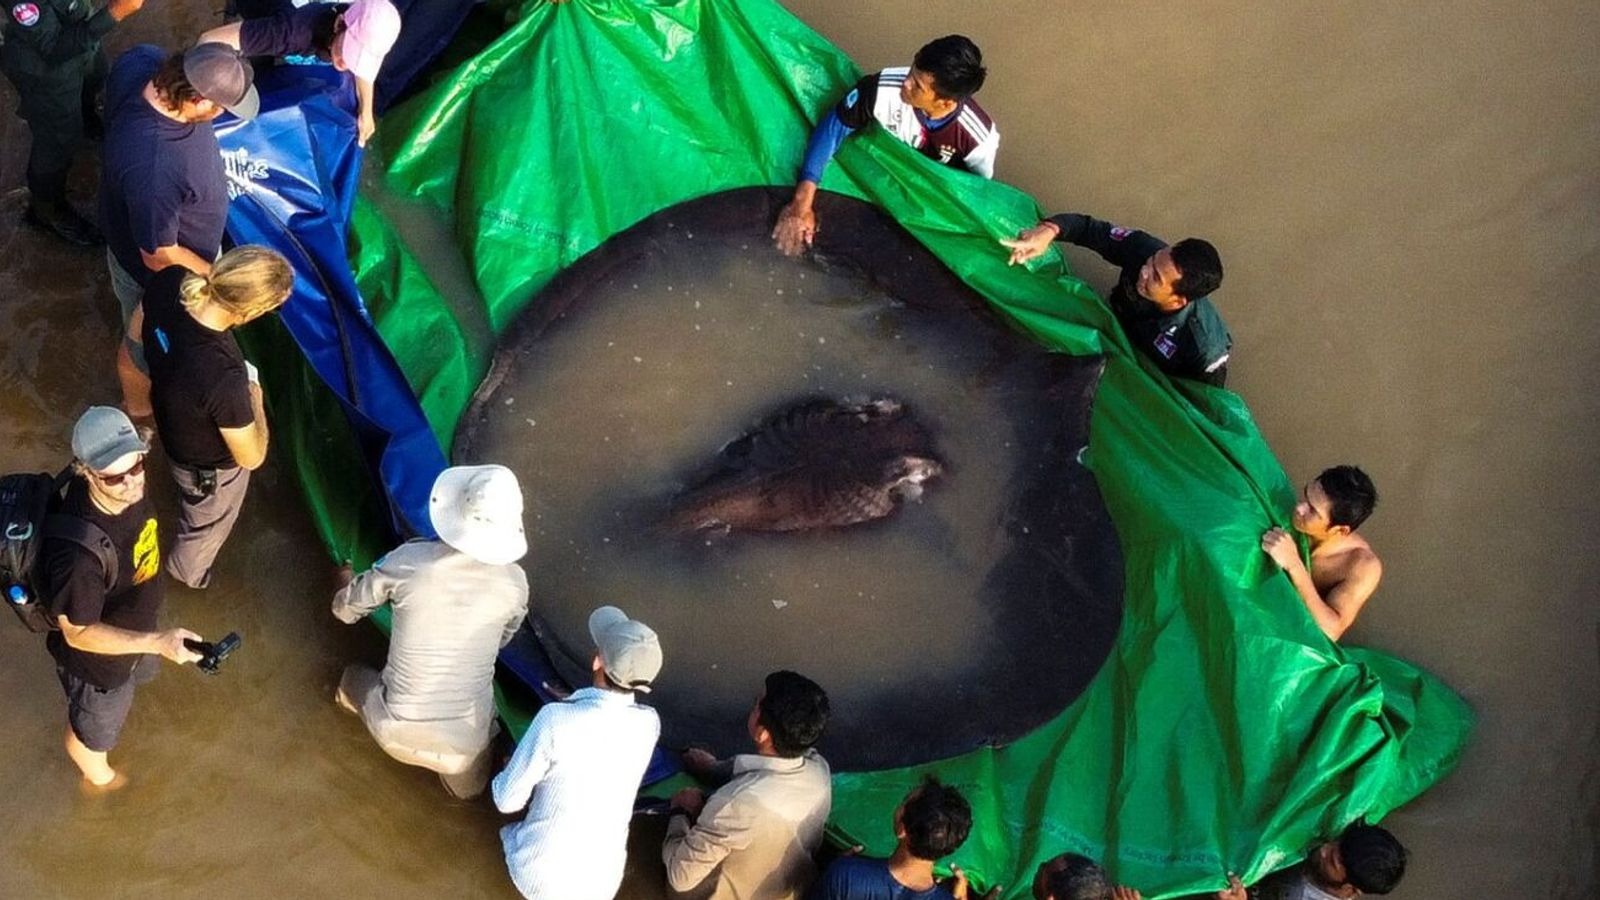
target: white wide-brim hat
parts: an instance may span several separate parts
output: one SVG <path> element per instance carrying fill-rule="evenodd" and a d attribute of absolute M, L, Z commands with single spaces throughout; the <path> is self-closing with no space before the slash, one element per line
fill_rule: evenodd
<path fill-rule="evenodd" d="M 528 551 L 522 518 L 523 503 L 520 486 L 514 473 L 500 465 L 450 467 L 439 474 L 431 490 L 429 507 L 432 523 L 440 539 L 450 546 L 486 564 L 503 565 L 518 561 Z"/>

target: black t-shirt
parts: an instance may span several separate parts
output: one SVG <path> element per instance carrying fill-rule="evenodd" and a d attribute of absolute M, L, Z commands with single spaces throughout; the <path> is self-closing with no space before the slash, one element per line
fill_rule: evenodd
<path fill-rule="evenodd" d="M 151 395 L 158 431 L 169 459 L 188 467 L 228 469 L 237 466 L 218 429 L 247 427 L 255 420 L 244 358 L 231 331 L 216 331 L 199 323 L 182 305 L 178 288 L 189 270 L 173 265 L 154 275 L 143 297 L 144 319 L 142 337 L 151 380 Z"/>
<path fill-rule="evenodd" d="M 226 222 L 229 198 L 221 150 L 211 123 L 181 123 L 165 117 L 144 100 L 141 92 L 167 56 L 153 45 L 138 45 L 117 58 L 105 82 L 106 135 L 103 143 L 100 212 L 108 247 L 122 268 L 145 285 L 153 275 L 142 262 L 141 250 L 149 254 L 162 246 L 178 245 L 209 261 L 218 255 Z"/>
<path fill-rule="evenodd" d="M 69 540 L 47 538 L 43 547 L 45 575 L 51 615 L 64 615 L 74 625 L 85 626 L 101 622 L 132 631 L 155 632 L 162 599 L 157 521 L 154 508 L 146 498 L 113 517 L 92 504 L 84 478 L 78 477 L 70 485 L 61 512 L 87 520 L 105 532 L 116 549 L 119 579 L 108 595 L 100 560 L 88 550 Z M 70 648 L 60 632 L 52 632 L 47 642 L 52 653 L 72 674 L 102 688 L 113 689 L 127 682 L 140 655 L 103 655 Z"/>
<path fill-rule="evenodd" d="M 245 18 L 240 25 L 240 52 L 246 56 L 316 56 L 325 60 L 331 57 L 330 51 L 336 18 L 346 7 L 341 5 L 320 3 L 256 18 Z"/>

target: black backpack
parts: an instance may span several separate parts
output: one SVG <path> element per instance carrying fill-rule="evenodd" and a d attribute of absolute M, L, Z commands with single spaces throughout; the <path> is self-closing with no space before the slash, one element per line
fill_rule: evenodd
<path fill-rule="evenodd" d="M 11 474 L 0 477 L 0 587 L 7 603 L 30 631 L 41 633 L 56 629 L 57 623 L 40 591 L 44 588 L 43 547 L 47 536 L 77 543 L 100 561 L 108 593 L 116 585 L 119 574 L 117 552 L 111 540 L 101 528 L 79 517 L 59 513 L 64 491 L 72 476 L 70 467 L 54 476 L 44 473 Z"/>

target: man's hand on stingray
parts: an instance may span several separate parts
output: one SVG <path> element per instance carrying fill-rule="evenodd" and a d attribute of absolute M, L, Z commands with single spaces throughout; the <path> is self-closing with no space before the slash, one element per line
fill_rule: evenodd
<path fill-rule="evenodd" d="M 803 207 L 792 201 L 784 207 L 780 214 L 772 234 L 778 250 L 785 255 L 792 257 L 798 256 L 811 247 L 818 225 L 814 209 L 808 206 Z"/>

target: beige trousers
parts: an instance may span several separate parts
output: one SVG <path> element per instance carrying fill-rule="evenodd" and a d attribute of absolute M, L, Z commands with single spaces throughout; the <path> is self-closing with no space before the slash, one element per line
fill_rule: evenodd
<path fill-rule="evenodd" d="M 490 743 L 499 723 L 491 722 L 488 728 L 466 720 L 442 720 L 422 721 L 401 719 L 393 715 L 384 698 L 384 687 L 379 670 L 353 663 L 344 670 L 339 689 L 340 702 L 360 715 L 374 739 L 387 754 L 404 764 L 422 767 L 438 773 L 447 790 L 454 796 L 465 799 L 482 794 L 490 774 Z"/>

